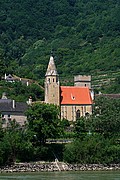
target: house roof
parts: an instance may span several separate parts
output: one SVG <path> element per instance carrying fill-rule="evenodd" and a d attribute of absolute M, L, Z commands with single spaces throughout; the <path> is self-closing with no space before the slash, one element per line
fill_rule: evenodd
<path fill-rule="evenodd" d="M 10 112 L 19 113 L 23 113 L 24 115 L 24 113 L 27 109 L 28 105 L 26 103 L 22 102 L 12 102 L 14 101 L 10 99 L 0 99 L 0 112 Z M 14 103 L 15 107 L 13 107 L 13 103 Z"/>
<path fill-rule="evenodd" d="M 70 86 L 61 86 L 61 105 L 66 104 L 78 104 L 87 105 L 91 105 L 92 103 L 92 101 L 89 89 L 88 87 L 84 87 Z"/>

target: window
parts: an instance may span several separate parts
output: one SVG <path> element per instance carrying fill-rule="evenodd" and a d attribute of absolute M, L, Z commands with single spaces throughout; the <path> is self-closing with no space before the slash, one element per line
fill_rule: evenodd
<path fill-rule="evenodd" d="M 3 120 L 5 118 L 3 114 L 1 116 Z"/>
<path fill-rule="evenodd" d="M 3 114 L 1 115 L 2 119 L 2 124 L 6 124 L 6 120 L 4 115 Z"/>
<path fill-rule="evenodd" d="M 3 121 L 4 119 L 5 121 L 5 115 L 2 114 L 1 116 Z"/>
<path fill-rule="evenodd" d="M 87 116 L 91 115 L 87 112 L 85 114 L 85 116 L 89 117 Z"/>
<path fill-rule="evenodd" d="M 50 78 L 48 78 L 48 82 L 50 83 Z"/>
<path fill-rule="evenodd" d="M 53 77 L 53 81 L 54 83 L 54 79 Z"/>
<path fill-rule="evenodd" d="M 8 116 L 8 120 L 10 121 L 11 119 L 10 113 Z"/>
<path fill-rule="evenodd" d="M 80 117 L 80 110 L 78 109 L 76 113 L 76 119 L 79 119 Z"/>

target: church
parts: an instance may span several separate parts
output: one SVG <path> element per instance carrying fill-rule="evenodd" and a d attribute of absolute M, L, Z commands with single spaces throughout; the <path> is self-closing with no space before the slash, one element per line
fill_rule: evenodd
<path fill-rule="evenodd" d="M 50 60 L 49 61 L 47 70 L 45 76 L 45 103 L 54 104 L 59 106 L 61 111 L 61 119 L 66 119 L 72 122 L 76 121 L 78 119 L 83 116 L 88 116 L 92 114 L 92 107 L 93 95 L 91 91 L 91 76 L 85 76 L 79 75 L 74 77 L 74 86 L 60 86 L 59 77 L 59 75 L 56 68 L 53 56 L 50 56 Z"/>

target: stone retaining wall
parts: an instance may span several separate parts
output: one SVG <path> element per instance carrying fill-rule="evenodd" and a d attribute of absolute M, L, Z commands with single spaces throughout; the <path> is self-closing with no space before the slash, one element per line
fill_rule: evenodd
<path fill-rule="evenodd" d="M 44 162 L 28 163 L 16 163 L 15 165 L 0 167 L 0 173 L 4 173 L 21 172 L 42 172 L 63 171 L 93 171 L 97 171 L 102 170 L 100 171 L 115 170 L 120 170 L 120 164 L 103 165 L 101 164 L 73 164 L 69 164 L 62 162 L 58 162 L 59 161 L 55 162 Z"/>

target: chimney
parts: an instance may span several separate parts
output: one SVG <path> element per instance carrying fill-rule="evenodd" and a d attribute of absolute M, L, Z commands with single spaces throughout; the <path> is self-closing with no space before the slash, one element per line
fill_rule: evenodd
<path fill-rule="evenodd" d="M 15 107 L 15 100 L 13 100 L 13 110 Z"/>
<path fill-rule="evenodd" d="M 30 95 L 28 102 L 27 100 L 28 105 L 31 105 L 32 103 L 32 97 Z"/>
<path fill-rule="evenodd" d="M 5 77 L 4 77 L 6 81 L 7 76 L 5 72 Z"/>
<path fill-rule="evenodd" d="M 91 90 L 91 97 L 93 101 L 94 99 L 94 92 L 95 91 Z"/>
<path fill-rule="evenodd" d="M 27 81 L 27 87 L 29 85 L 29 81 Z"/>

